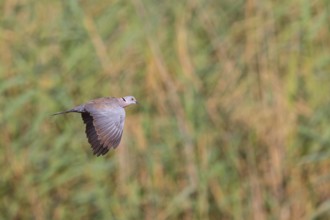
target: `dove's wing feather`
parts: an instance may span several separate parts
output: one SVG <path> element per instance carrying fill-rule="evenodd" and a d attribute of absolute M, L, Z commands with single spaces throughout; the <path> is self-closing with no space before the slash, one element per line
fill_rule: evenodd
<path fill-rule="evenodd" d="M 90 143 L 93 150 L 94 154 L 98 156 L 103 155 L 109 151 L 109 149 L 108 148 L 103 146 L 99 140 L 98 137 L 97 133 L 93 124 L 93 120 L 92 116 L 88 113 L 81 113 L 83 120 L 86 125 L 86 132 L 85 130 L 88 140 L 89 144 Z"/>
<path fill-rule="evenodd" d="M 93 125 L 98 138 L 99 143 L 105 148 L 116 148 L 119 144 L 122 136 L 125 118 L 125 110 L 121 107 L 111 105 L 103 104 L 94 103 L 90 105 L 86 105 L 85 109 L 88 111 L 93 119 Z"/>

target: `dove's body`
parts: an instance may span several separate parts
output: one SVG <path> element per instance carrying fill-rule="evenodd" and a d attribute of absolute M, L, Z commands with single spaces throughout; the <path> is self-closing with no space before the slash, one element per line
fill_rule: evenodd
<path fill-rule="evenodd" d="M 67 111 L 56 113 L 55 115 L 59 114 L 63 114 L 73 112 L 81 113 L 82 118 L 86 126 L 86 130 L 85 130 L 88 140 L 93 150 L 94 154 L 98 156 L 106 154 L 111 148 L 116 148 L 119 144 L 122 136 L 125 119 L 125 112 L 124 108 L 129 105 L 137 103 L 136 99 L 132 96 L 125 96 L 127 97 L 119 98 L 109 97 L 96 99 L 75 107 Z"/>

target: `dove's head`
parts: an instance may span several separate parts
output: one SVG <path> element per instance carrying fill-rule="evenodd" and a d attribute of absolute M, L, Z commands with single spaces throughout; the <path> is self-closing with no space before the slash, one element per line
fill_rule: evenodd
<path fill-rule="evenodd" d="M 121 107 L 125 107 L 130 105 L 132 104 L 136 104 L 138 103 L 134 96 L 126 96 L 118 99 Z"/>

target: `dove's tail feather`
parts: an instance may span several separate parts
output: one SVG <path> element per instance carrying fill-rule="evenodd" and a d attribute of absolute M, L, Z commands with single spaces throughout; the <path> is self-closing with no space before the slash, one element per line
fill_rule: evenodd
<path fill-rule="evenodd" d="M 58 112 L 51 115 L 53 116 L 63 114 L 74 112 L 81 113 L 85 112 L 84 105 L 80 105 L 80 106 L 75 107 L 72 109 L 66 111 Z"/>
<path fill-rule="evenodd" d="M 58 112 L 51 115 L 53 116 L 57 115 L 64 114 L 72 112 L 77 112 L 72 110 L 68 110 L 66 111 Z"/>

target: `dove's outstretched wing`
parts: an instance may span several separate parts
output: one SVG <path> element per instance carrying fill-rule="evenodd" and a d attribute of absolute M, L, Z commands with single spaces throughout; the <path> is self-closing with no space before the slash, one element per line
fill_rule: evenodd
<path fill-rule="evenodd" d="M 94 154 L 98 156 L 103 155 L 108 152 L 112 148 L 116 148 L 120 143 L 123 131 L 125 118 L 125 110 L 121 107 L 116 107 L 109 105 L 97 105 L 97 103 L 93 103 L 93 105 L 86 105 L 85 108 L 86 112 L 82 114 L 83 121 L 86 125 L 86 133 L 88 140 L 92 147 Z"/>

